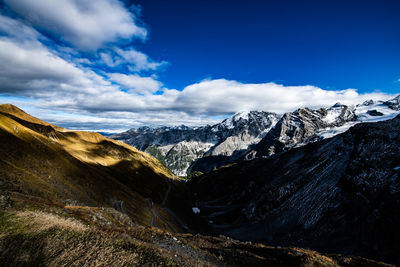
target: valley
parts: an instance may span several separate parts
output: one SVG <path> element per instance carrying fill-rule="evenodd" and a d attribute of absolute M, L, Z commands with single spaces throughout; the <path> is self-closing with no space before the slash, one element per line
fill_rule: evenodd
<path fill-rule="evenodd" d="M 306 144 L 285 149 L 266 157 L 257 155 L 252 160 L 240 158 L 234 163 L 186 180 L 179 178 L 155 158 L 128 145 L 93 133 L 71 131 L 42 121 L 11 105 L 0 105 L 0 209 L 1 246 L 0 260 L 10 265 L 32 264 L 66 264 L 70 263 L 93 264 L 98 260 L 92 253 L 100 254 L 102 263 L 129 265 L 153 264 L 167 266 L 191 265 L 216 266 L 242 266 L 248 264 L 255 266 L 310 265 L 333 266 L 389 266 L 382 262 L 395 263 L 399 232 L 395 226 L 400 216 L 396 208 L 399 201 L 398 157 L 400 117 L 380 122 L 362 123 L 337 136 Z M 282 123 L 282 119 L 274 124 L 269 122 L 271 130 Z M 265 138 L 269 133 L 264 130 L 256 130 Z M 238 147 L 255 148 L 246 144 Z M 239 124 L 246 120 L 240 117 Z"/>

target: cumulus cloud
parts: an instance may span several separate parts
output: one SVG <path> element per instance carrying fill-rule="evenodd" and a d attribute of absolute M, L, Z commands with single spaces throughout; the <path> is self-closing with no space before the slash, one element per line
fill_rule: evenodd
<path fill-rule="evenodd" d="M 12 38 L 21 42 L 23 42 L 27 40 L 31 41 L 35 41 L 40 37 L 40 33 L 39 33 L 31 27 L 30 27 L 19 21 L 0 14 L 0 32 L 9 36 L 9 38 Z"/>
<path fill-rule="evenodd" d="M 160 62 L 156 62 L 152 60 L 145 54 L 134 49 L 123 50 L 116 47 L 115 52 L 127 63 L 129 63 L 128 68 L 131 71 L 155 70 L 158 68 L 167 64 L 168 63 L 164 61 Z"/>
<path fill-rule="evenodd" d="M 152 77 L 142 77 L 136 74 L 126 75 L 127 74 L 115 73 L 110 73 L 108 75 L 112 81 L 114 81 L 121 85 L 121 87 L 128 90 L 128 92 L 133 93 L 151 94 L 156 92 L 161 89 L 162 83 L 156 80 Z"/>
<path fill-rule="evenodd" d="M 90 69 L 83 68 L 58 56 L 46 47 L 35 41 L 22 43 L 3 36 L 0 40 L 0 92 L 15 95 L 40 99 L 48 108 L 57 107 L 78 110 L 84 108 L 96 110 L 98 109 L 97 105 L 103 105 L 102 109 L 109 108 L 114 104 L 109 100 L 116 100 L 123 108 L 132 105 L 139 108 L 144 106 L 143 100 L 136 98 L 132 95 L 122 91 L 118 84 L 114 84 L 109 80 Z"/>
<path fill-rule="evenodd" d="M 143 53 L 132 48 L 124 50 L 119 48 L 114 48 L 104 52 L 99 53 L 100 59 L 100 63 L 108 66 L 109 67 L 119 67 L 123 66 L 127 68 L 128 71 L 132 72 L 153 71 L 158 69 L 169 64 L 165 61 L 157 62 L 152 60 L 150 57 Z"/>
<path fill-rule="evenodd" d="M 377 100 L 390 98 L 390 95 L 379 92 L 375 93 L 359 94 L 356 89 L 350 89 L 335 91 L 322 89 L 311 85 L 303 86 L 286 86 L 274 83 L 247 84 L 225 79 L 217 79 L 215 80 L 206 80 L 188 86 L 180 93 L 175 102 L 176 107 L 191 113 L 204 113 L 215 114 L 232 113 L 241 110 L 264 110 L 279 113 L 289 112 L 301 107 L 317 108 L 330 106 L 337 102 L 345 104 L 357 104 L 369 99 Z"/>
<path fill-rule="evenodd" d="M 101 63 L 102 63 L 110 67 L 115 67 L 123 63 L 123 61 L 120 57 L 116 57 L 109 53 L 105 53 L 103 52 L 98 55 L 100 55 Z"/>
<path fill-rule="evenodd" d="M 86 75 L 80 70 L 69 63 L 53 54 L 49 50 L 35 42 L 16 43 L 10 39 L 0 38 L 0 60 L 1 64 L 0 73 L 0 91 L 11 93 L 19 93 L 23 91 L 26 93 L 33 93 L 37 90 L 48 90 L 53 86 L 59 87 L 63 84 L 74 84 L 87 79 Z"/>
<path fill-rule="evenodd" d="M 134 37 L 145 39 L 147 35 L 147 30 L 136 23 L 134 15 L 127 10 L 120 1 L 114 0 L 59 0 L 55 1 L 49 0 L 5 0 L 4 2 L 12 9 L 33 25 L 47 30 L 59 35 L 65 40 L 82 49 L 91 50 L 99 48 L 104 43 L 117 41 L 119 38 L 126 39 L 130 39 Z"/>
<path fill-rule="evenodd" d="M 76 130 L 83 130 L 109 132 L 113 132 L 115 133 L 124 131 L 133 127 L 140 127 L 144 125 L 149 126 L 159 126 L 157 125 L 174 126 L 183 124 L 196 125 L 216 124 L 219 121 L 205 116 L 191 116 L 183 112 L 168 112 L 170 111 L 156 112 L 146 111 L 138 113 L 124 112 L 110 112 L 98 114 L 88 114 L 54 113 L 52 114 L 45 110 L 37 110 L 32 113 L 51 123 L 62 126 L 69 129 Z"/>

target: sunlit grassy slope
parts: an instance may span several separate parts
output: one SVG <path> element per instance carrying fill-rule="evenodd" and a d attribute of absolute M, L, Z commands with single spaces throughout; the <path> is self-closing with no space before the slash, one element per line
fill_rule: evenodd
<path fill-rule="evenodd" d="M 157 160 L 151 156 L 125 144 L 104 137 L 98 133 L 73 131 L 49 124 L 31 116 L 13 105 L 5 104 L 0 106 L 0 189 L 37 197 L 64 205 L 95 206 L 115 207 L 125 212 L 135 222 L 145 225 L 151 225 L 152 218 L 147 207 L 146 198 L 152 199 L 156 208 L 163 200 L 164 194 L 168 189 L 168 183 L 175 179 L 172 173 Z M 159 212 L 167 223 L 174 224 L 173 220 L 160 207 Z M 168 228 L 165 222 L 160 221 L 157 226 L 161 228 Z M 173 229 L 179 229 L 178 225 Z"/>

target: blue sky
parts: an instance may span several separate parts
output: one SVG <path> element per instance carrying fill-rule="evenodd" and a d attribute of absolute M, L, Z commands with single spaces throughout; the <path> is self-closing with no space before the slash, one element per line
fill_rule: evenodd
<path fill-rule="evenodd" d="M 170 67 L 162 76 L 171 88 L 180 88 L 208 77 L 232 79 L 247 82 L 260 83 L 270 81 L 291 85 L 311 84 L 327 89 L 336 89 L 357 88 L 361 92 L 368 92 L 378 89 L 394 93 L 399 92 L 398 80 L 400 75 L 400 33 L 400 1 L 344 1 L 266 1 L 260 0 L 238 1 L 184 1 L 141 0 L 137 1 L 142 7 L 142 14 L 150 30 L 149 40 L 141 48 L 154 57 L 172 62 Z"/>
<path fill-rule="evenodd" d="M 77 129 L 104 131 L 120 131 L 144 125 L 201 125 L 214 122 L 237 111 L 258 109 L 282 113 L 306 106 L 314 108 L 331 105 L 339 101 L 348 104 L 356 104 L 368 99 L 387 99 L 400 92 L 400 33 L 399 1 L 227 1 L 215 1 L 139 0 L 135 1 L 95 0 L 2 0 L 0 10 L 0 102 L 13 103 L 40 118 L 62 126 Z"/>

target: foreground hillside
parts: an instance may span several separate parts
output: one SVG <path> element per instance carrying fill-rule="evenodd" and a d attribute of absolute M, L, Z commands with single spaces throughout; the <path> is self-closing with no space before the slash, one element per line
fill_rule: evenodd
<path fill-rule="evenodd" d="M 358 124 L 344 133 L 334 137 L 276 154 L 267 158 L 260 158 L 226 167 L 192 179 L 189 186 L 197 200 L 196 205 L 200 210 L 200 214 L 210 222 L 218 232 L 243 240 L 250 240 L 263 243 L 309 247 L 317 250 L 361 255 L 400 264 L 399 252 L 400 248 L 400 176 L 400 115 L 391 120 L 380 122 Z"/>
<path fill-rule="evenodd" d="M 183 231 L 185 226 L 174 219 L 175 214 L 171 210 L 185 210 L 180 206 L 179 199 L 184 195 L 176 188 L 173 174 L 156 159 L 127 145 L 106 138 L 96 133 L 70 131 L 41 121 L 10 105 L 0 105 L 0 188 L 3 190 L 36 197 L 62 205 L 96 206 L 113 207 L 126 214 L 134 221 L 143 225 L 156 225 L 161 228 L 172 231 Z M 186 213 L 190 214 L 189 206 Z"/>
<path fill-rule="evenodd" d="M 326 255 L 300 248 L 283 248 L 237 241 L 223 236 L 213 237 L 191 233 L 195 232 L 212 233 L 200 217 L 196 217 L 191 211 L 191 201 L 184 184 L 178 180 L 154 158 L 129 146 L 106 138 L 96 133 L 74 132 L 49 124 L 31 116 L 12 105 L 0 105 L 0 261 L 2 266 L 57 266 L 61 265 L 86 266 L 290 266 L 389 266 L 385 264 L 357 257 L 337 255 Z"/>
<path fill-rule="evenodd" d="M 305 249 L 295 248 L 280 248 L 237 241 L 223 237 L 212 237 L 199 235 L 181 234 L 172 234 L 152 228 L 135 225 L 110 225 L 106 227 L 93 224 L 87 225 L 88 221 L 81 218 L 83 214 L 89 215 L 94 213 L 87 213 L 66 207 L 57 209 L 53 207 L 47 211 L 0 211 L 0 261 L 3 266 L 146 266 L 392 266 L 386 264 L 360 258 L 340 255 L 325 255 Z M 42 202 L 40 210 L 44 208 Z"/>

